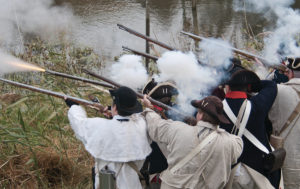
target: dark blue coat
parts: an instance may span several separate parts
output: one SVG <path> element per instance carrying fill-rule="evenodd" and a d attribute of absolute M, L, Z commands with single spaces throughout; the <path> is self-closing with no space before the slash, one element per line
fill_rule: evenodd
<path fill-rule="evenodd" d="M 277 86 L 275 82 L 269 81 L 261 81 L 262 87 L 261 91 L 256 95 L 248 99 L 251 101 L 252 107 L 249 119 L 247 123 L 246 128 L 266 147 L 267 147 L 270 152 L 271 148 L 268 141 L 265 123 L 265 120 L 277 94 Z M 267 177 L 275 188 L 278 188 L 280 180 L 280 171 L 276 171 L 269 175 L 263 168 L 263 158 L 266 154 L 260 150 L 250 142 L 247 138 L 243 136 L 242 138 L 244 143 L 244 146 L 242 154 L 238 161 L 243 163 L 254 169 Z M 244 100 L 243 98 L 238 98 L 234 99 L 230 98 L 225 98 L 233 113 L 237 116 L 240 108 Z M 227 132 L 231 132 L 233 126 L 233 122 L 232 124 L 221 124 L 220 126 L 226 130 Z"/>

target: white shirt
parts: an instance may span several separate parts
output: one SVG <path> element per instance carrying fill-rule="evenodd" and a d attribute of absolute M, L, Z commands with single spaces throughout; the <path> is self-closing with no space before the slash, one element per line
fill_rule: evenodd
<path fill-rule="evenodd" d="M 141 188 L 137 173 L 125 163 L 120 170 L 120 166 L 125 162 L 134 161 L 138 167 L 140 169 L 146 157 L 150 154 L 151 150 L 148 137 L 146 123 L 143 117 L 139 114 L 134 114 L 130 116 L 124 117 L 118 115 L 114 116 L 112 120 L 101 118 L 87 118 L 86 112 L 81 106 L 74 105 L 69 109 L 68 115 L 72 129 L 73 129 L 77 138 L 82 141 L 86 149 L 96 160 L 96 170 L 101 170 L 104 166 L 108 165 L 108 168 L 116 173 L 120 171 L 117 178 L 117 185 L 119 189 L 137 189 Z M 129 121 L 118 121 L 118 119 L 129 119 Z"/>

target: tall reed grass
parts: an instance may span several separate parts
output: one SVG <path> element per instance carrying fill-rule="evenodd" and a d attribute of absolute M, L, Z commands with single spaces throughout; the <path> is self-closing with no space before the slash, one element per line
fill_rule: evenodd
<path fill-rule="evenodd" d="M 68 108 L 63 100 L 34 92 L 24 89 L 14 87 L 0 82 L 1 95 L 0 93 L 0 152 L 0 188 L 92 188 L 90 175 L 93 160 L 85 150 L 83 145 L 74 136 L 69 124 L 67 117 Z M 35 64 L 44 68 L 80 76 L 89 77 L 86 75 L 82 75 L 80 69 L 81 67 L 96 69 L 101 69 L 102 61 L 91 49 L 85 48 L 76 48 L 71 45 L 59 45 L 47 44 L 37 39 L 26 45 L 24 54 L 18 55 L 21 59 Z M 97 95 L 102 103 L 106 104 L 109 98 L 103 91 L 98 91 L 82 83 L 41 73 L 27 72 L 29 73 L 17 73 L 5 75 L 6 78 L 16 81 L 87 99 L 89 94 Z M 99 116 L 95 110 L 88 110 L 89 116 Z"/>

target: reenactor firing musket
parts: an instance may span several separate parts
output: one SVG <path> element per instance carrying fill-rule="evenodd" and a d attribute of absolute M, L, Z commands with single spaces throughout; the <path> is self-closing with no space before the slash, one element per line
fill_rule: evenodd
<path fill-rule="evenodd" d="M 118 27 L 122 30 L 126 31 L 130 33 L 146 40 L 153 43 L 158 45 L 166 49 L 173 51 L 177 50 L 177 49 L 170 46 L 164 43 L 158 41 L 145 35 L 138 32 L 134 30 L 120 24 L 117 24 Z"/>
<path fill-rule="evenodd" d="M 53 91 L 40 88 L 25 84 L 16 82 L 9 80 L 1 78 L 0 77 L 0 81 L 19 87 L 23 88 L 40 93 L 45 94 L 59 98 L 64 99 L 69 99 L 79 104 L 87 106 L 100 111 L 101 112 L 103 112 L 105 107 L 103 106 L 99 103 L 97 103 L 79 98 L 71 96 L 70 96 L 56 92 Z"/>
<path fill-rule="evenodd" d="M 287 67 L 283 65 L 272 65 L 269 60 L 265 59 L 265 58 L 254 54 L 249 52 L 232 47 L 221 44 L 213 41 L 207 38 L 196 35 L 188 32 L 182 31 L 181 32 L 181 33 L 190 37 L 195 40 L 203 41 L 207 41 L 223 47 L 231 49 L 234 53 L 239 54 L 249 59 L 256 61 L 256 59 L 260 60 L 263 64 L 263 65 L 267 67 L 271 67 L 282 71 L 286 71 L 287 69 Z"/>
<path fill-rule="evenodd" d="M 115 88 L 114 86 L 106 83 L 101 82 L 94 80 L 88 79 L 81 77 L 71 75 L 67 74 L 54 71 L 50 70 L 45 70 L 45 73 L 66 78 L 80 81 L 87 83 L 88 83 L 101 86 L 111 88 Z"/>
<path fill-rule="evenodd" d="M 183 117 L 181 118 L 185 118 L 189 117 L 189 116 L 169 106 L 154 99 L 150 97 L 148 97 L 149 101 L 154 105 L 158 106 L 166 110 L 169 110 L 181 116 Z M 82 71 L 92 76 L 104 81 L 113 85 L 117 87 L 123 86 L 122 85 L 107 78 L 97 74 L 91 71 L 84 69 Z M 144 97 L 144 95 L 143 94 L 136 91 L 135 92 L 139 98 L 143 99 Z"/>
<path fill-rule="evenodd" d="M 123 50 L 126 51 L 131 52 L 137 55 L 139 55 L 144 57 L 149 58 L 155 61 L 159 60 L 158 59 L 158 57 L 151 55 L 150 54 L 135 50 L 124 46 L 122 46 Z"/>

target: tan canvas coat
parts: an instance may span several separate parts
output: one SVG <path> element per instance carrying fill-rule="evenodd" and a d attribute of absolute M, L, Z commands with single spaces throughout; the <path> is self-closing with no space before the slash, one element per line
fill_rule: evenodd
<path fill-rule="evenodd" d="M 287 153 L 283 168 L 282 167 L 285 189 L 293 189 L 300 188 L 300 142 L 299 138 L 300 134 L 300 120 L 299 115 L 281 135 L 282 137 L 286 137 L 285 142 L 284 148 L 286 149 Z M 280 131 L 280 130 L 288 119 L 291 114 L 299 102 L 300 100 L 296 92 L 293 87 L 300 91 L 300 78 L 295 78 L 284 84 L 278 84 L 278 93 L 274 103 L 269 113 L 269 118 L 272 123 L 274 131 Z M 290 132 L 288 136 L 286 135 Z"/>
<path fill-rule="evenodd" d="M 169 170 L 194 149 L 204 138 L 218 128 L 204 121 L 199 121 L 197 125 L 193 127 L 182 122 L 162 119 L 160 116 L 151 110 L 147 109 L 144 112 L 148 127 L 148 131 L 150 138 L 167 146 L 168 153 L 167 160 L 169 165 L 168 169 L 161 174 L 161 178 L 163 182 L 162 188 L 169 188 L 214 189 L 223 188 L 228 180 L 231 169 L 231 165 L 235 163 L 242 152 L 243 144 L 241 138 L 230 134 L 221 129 L 218 129 L 218 136 L 213 140 L 217 141 L 209 143 L 205 148 L 191 160 L 173 174 Z M 203 161 L 206 161 L 205 165 L 201 169 Z M 207 159 L 209 152 L 212 155 Z M 214 149 L 212 152 L 213 145 L 215 145 Z"/>

